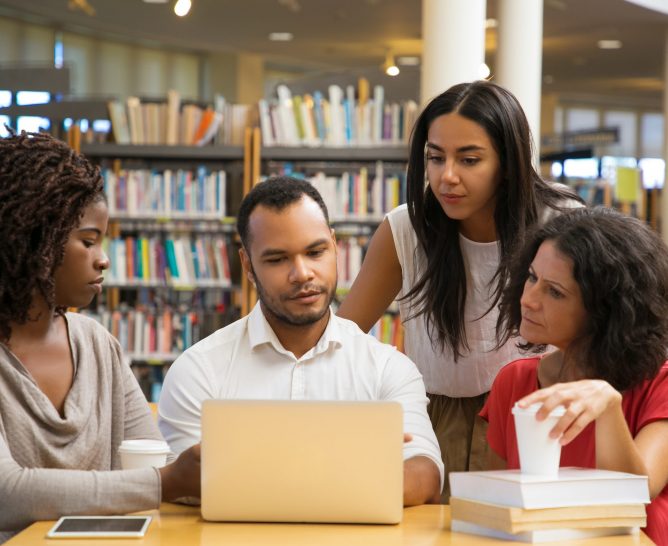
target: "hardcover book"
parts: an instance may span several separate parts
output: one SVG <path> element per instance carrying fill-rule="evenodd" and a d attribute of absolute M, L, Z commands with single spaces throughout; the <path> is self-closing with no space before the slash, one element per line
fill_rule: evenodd
<path fill-rule="evenodd" d="M 521 474 L 520 470 L 510 470 L 467 472 L 451 472 L 449 477 L 452 496 L 472 500 L 507 506 L 531 509 L 606 504 L 646 504 L 650 502 L 647 476 L 596 469 L 566 467 L 560 469 L 557 477 Z"/>
<path fill-rule="evenodd" d="M 513 534 L 528 531 L 547 529 L 611 527 L 644 527 L 646 523 L 646 512 L 644 504 L 599 505 L 537 509 L 525 509 L 467 500 L 455 497 L 450 497 L 451 518 Z"/>

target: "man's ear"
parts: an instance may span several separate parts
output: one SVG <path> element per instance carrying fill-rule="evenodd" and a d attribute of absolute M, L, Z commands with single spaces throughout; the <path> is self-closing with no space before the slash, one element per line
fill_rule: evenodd
<path fill-rule="evenodd" d="M 255 286 L 255 280 L 253 272 L 252 265 L 250 258 L 248 254 L 242 246 L 239 250 L 239 254 L 241 262 L 244 272 L 251 283 Z"/>
<path fill-rule="evenodd" d="M 330 232 L 332 240 L 333 243 L 335 248 L 337 248 L 337 242 L 334 228 L 330 228 Z"/>

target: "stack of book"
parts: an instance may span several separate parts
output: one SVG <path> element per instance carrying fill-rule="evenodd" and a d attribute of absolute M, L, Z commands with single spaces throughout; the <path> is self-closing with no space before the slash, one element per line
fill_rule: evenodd
<path fill-rule="evenodd" d="M 453 531 L 531 543 L 590 538 L 604 536 L 636 534 L 646 525 L 645 504 L 650 503 L 647 477 L 625 473 L 594 469 L 574 468 L 561 468 L 557 477 L 524 475 L 518 470 L 467 472 L 454 472 L 449 475 L 451 490 L 451 527 Z"/>

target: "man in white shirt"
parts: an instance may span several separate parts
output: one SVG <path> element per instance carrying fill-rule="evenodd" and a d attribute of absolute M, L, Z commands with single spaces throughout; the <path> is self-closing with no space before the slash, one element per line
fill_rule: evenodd
<path fill-rule="evenodd" d="M 414 364 L 402 353 L 364 333 L 353 322 L 336 316 L 330 309 L 337 283 L 336 244 L 333 230 L 329 226 L 327 210 L 319 193 L 307 182 L 287 177 L 277 177 L 259 184 L 245 197 L 240 207 L 237 226 L 242 243 L 240 255 L 244 272 L 256 288 L 259 302 L 249 315 L 219 330 L 187 350 L 175 361 L 166 377 L 159 402 L 159 428 L 177 455 L 200 440 L 201 405 L 204 399 L 356 400 L 392 400 L 402 403 L 406 438 L 404 449 L 404 506 L 439 501 L 444 475 L 438 444 L 426 411 L 428 401 L 422 379 Z"/>

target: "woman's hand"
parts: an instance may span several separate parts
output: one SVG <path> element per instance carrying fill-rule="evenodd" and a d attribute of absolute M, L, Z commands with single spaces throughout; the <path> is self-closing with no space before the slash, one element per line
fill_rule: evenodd
<path fill-rule="evenodd" d="M 170 464 L 159 469 L 161 479 L 162 497 L 162 501 L 169 501 L 184 497 L 201 497 L 201 485 L 200 444 L 196 444 L 180 454 L 176 460 Z"/>
<path fill-rule="evenodd" d="M 570 443 L 587 425 L 612 411 L 621 409 L 622 395 L 604 380 L 586 379 L 567 383 L 558 383 L 546 388 L 538 390 L 518 401 L 519 406 L 525 408 L 533 404 L 543 403 L 536 415 L 537 420 L 544 420 L 552 410 L 561 405 L 566 408 L 566 412 L 559 420 L 550 433 L 551 438 L 559 438 L 562 445 Z"/>

